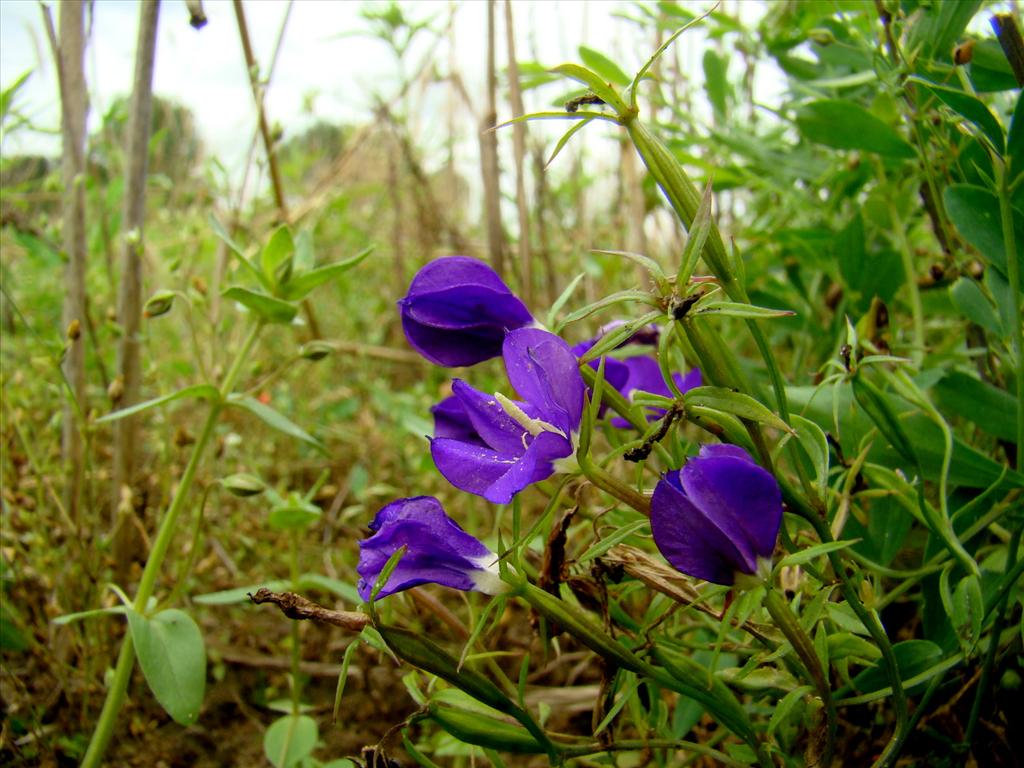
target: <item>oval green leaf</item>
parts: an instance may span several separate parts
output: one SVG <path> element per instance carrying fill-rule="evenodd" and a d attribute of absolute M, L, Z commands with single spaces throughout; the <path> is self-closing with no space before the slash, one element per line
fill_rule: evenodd
<path fill-rule="evenodd" d="M 198 626 L 189 615 L 178 609 L 168 609 L 148 618 L 133 610 L 128 612 L 128 621 L 138 660 L 150 689 L 159 703 L 176 722 L 182 725 L 190 725 L 197 721 L 204 695 L 206 676 L 206 654 L 202 635 Z"/>

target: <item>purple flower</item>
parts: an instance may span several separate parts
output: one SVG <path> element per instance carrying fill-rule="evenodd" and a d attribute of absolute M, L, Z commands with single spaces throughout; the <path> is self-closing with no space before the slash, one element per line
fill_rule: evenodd
<path fill-rule="evenodd" d="M 738 573 L 757 574 L 771 559 L 782 518 L 782 500 L 779 485 L 770 473 L 756 464 L 744 449 L 730 445 L 704 445 L 698 457 L 690 459 L 682 469 L 668 472 L 656 486 L 651 502 L 651 524 L 654 540 L 664 557 L 678 570 L 697 578 L 724 585 L 733 585 Z"/>
<path fill-rule="evenodd" d="M 369 600 L 373 588 L 388 560 L 402 545 L 407 548 L 379 594 L 378 599 L 424 583 L 435 583 L 461 590 L 475 590 L 490 594 L 502 592 L 505 588 L 498 575 L 498 556 L 477 539 L 466 532 L 448 516 L 439 501 L 435 497 L 421 496 L 395 500 L 379 511 L 370 525 L 373 535 L 359 542 L 360 556 L 357 571 L 360 576 L 358 591 L 362 599 Z"/>
<path fill-rule="evenodd" d="M 404 333 L 411 346 L 433 363 L 447 367 L 469 366 L 499 355 L 505 334 L 511 330 L 533 324 L 535 320 L 522 302 L 487 264 L 479 260 L 462 256 L 439 258 L 427 264 L 413 278 L 407 295 L 398 302 Z"/>
<path fill-rule="evenodd" d="M 455 487 L 481 496 L 495 503 L 508 503 L 520 490 L 553 474 L 557 460 L 571 456 L 575 449 L 574 437 L 580 426 L 585 388 L 575 357 L 566 343 L 554 334 L 535 328 L 523 328 L 508 333 L 503 344 L 503 357 L 510 382 L 522 400 L 513 401 L 500 394 L 487 394 L 456 378 L 452 384 L 453 395 L 434 407 L 435 435 L 431 442 L 431 453 L 438 470 Z"/>

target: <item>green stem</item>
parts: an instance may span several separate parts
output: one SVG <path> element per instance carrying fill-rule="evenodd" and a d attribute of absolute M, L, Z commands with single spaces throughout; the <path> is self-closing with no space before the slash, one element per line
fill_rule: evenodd
<path fill-rule="evenodd" d="M 685 666 L 671 672 L 663 666 L 657 666 L 641 658 L 633 651 L 609 635 L 576 608 L 522 579 L 515 587 L 515 594 L 523 599 L 542 615 L 559 625 L 596 653 L 626 669 L 648 677 L 663 687 L 693 699 L 703 705 L 717 720 L 742 739 L 757 755 L 759 764 L 764 768 L 769 768 L 772 764 L 763 744 L 758 741 L 756 733 L 743 708 L 727 688 L 719 683 L 709 690 L 706 679 L 706 669 L 699 672 Z M 679 657 L 680 664 L 697 664 L 686 657 Z"/>
<path fill-rule="evenodd" d="M 820 763 L 825 766 L 831 765 L 838 722 L 836 710 L 829 681 L 811 641 L 788 604 L 771 583 L 767 583 L 764 604 L 775 623 L 789 641 L 802 662 L 809 680 L 817 690 L 825 709 L 827 727 L 825 750 Z"/>
<path fill-rule="evenodd" d="M 163 518 L 143 572 L 133 605 L 134 610 L 144 613 L 155 588 L 167 552 L 177 530 L 178 522 L 206 447 L 213 435 L 218 418 L 227 396 L 233 389 L 242 367 L 248 357 L 261 329 L 262 324 L 254 324 L 246 338 L 220 389 L 220 397 L 211 407 L 199 438 L 196 442 L 175 494 Z M 102 760 L 124 701 L 134 665 L 135 654 L 130 631 L 124 637 L 112 681 L 82 764 L 82 768 L 96 768 Z"/>
<path fill-rule="evenodd" d="M 1003 161 L 997 158 L 993 164 L 997 177 L 1001 220 L 1008 279 L 1010 287 L 1010 311 L 1012 322 L 1012 346 L 1014 351 L 1017 407 L 1016 442 L 1017 448 L 1016 465 L 1017 472 L 1024 472 L 1024 344 L 1020 298 L 1020 267 L 1015 239 L 1015 232 L 1007 169 Z"/>
<path fill-rule="evenodd" d="M 647 497 L 628 486 L 594 463 L 588 455 L 577 454 L 577 459 L 581 471 L 593 484 L 636 510 L 649 517 L 651 512 L 650 501 Z"/>
<path fill-rule="evenodd" d="M 895 728 L 892 737 L 875 763 L 876 768 L 888 768 L 894 764 L 908 732 L 909 718 L 907 698 L 892 645 L 876 614 L 864 605 L 858 593 L 858 585 L 845 567 L 840 552 L 832 551 L 826 554 L 839 581 L 840 589 L 846 601 L 865 627 L 879 649 L 883 668 L 890 683 L 896 720 Z M 822 543 L 834 542 L 829 526 L 792 488 L 784 476 L 779 479 L 784 498 L 793 511 L 809 522 Z"/>
<path fill-rule="evenodd" d="M 290 626 L 291 654 L 291 687 L 292 711 L 293 716 L 298 716 L 300 712 L 300 683 L 299 679 L 301 662 L 299 625 L 299 621 L 292 621 Z M 299 539 L 299 531 L 293 528 L 290 532 L 290 567 L 291 589 L 297 594 L 300 590 L 298 549 Z"/>
<path fill-rule="evenodd" d="M 1010 592 L 1008 588 L 1002 595 L 998 603 L 996 616 L 991 630 L 989 644 L 984 661 L 981 675 L 972 705 L 963 743 L 969 748 L 973 741 L 974 732 L 980 715 L 982 702 L 988 690 L 998 651 L 1000 635 L 1006 619 L 1006 612 Z M 1022 529 L 1018 526 L 1014 531 L 1008 546 L 1006 573 L 1009 577 L 1016 566 L 1017 551 L 1021 539 Z M 1009 582 L 1014 583 L 1015 579 Z"/>
<path fill-rule="evenodd" d="M 894 235 L 898 245 L 906 281 L 907 299 L 911 307 L 913 335 L 913 348 L 911 356 L 916 369 L 920 370 L 924 359 L 925 349 L 924 319 L 922 302 L 915 275 L 916 271 L 914 266 L 912 249 L 906 236 L 905 226 L 897 211 L 896 206 L 890 206 L 890 217 L 892 222 Z"/>

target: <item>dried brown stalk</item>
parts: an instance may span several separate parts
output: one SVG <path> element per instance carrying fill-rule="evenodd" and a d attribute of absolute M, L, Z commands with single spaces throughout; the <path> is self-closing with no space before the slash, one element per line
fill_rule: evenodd
<path fill-rule="evenodd" d="M 359 632 L 370 623 L 370 617 L 366 614 L 358 612 L 338 611 L 326 608 L 300 595 L 289 592 L 273 592 L 266 588 L 260 588 L 254 593 L 249 594 L 250 601 L 258 605 L 269 603 L 277 606 L 286 617 L 295 620 L 310 620 L 318 623 L 331 625 L 355 632 Z"/>

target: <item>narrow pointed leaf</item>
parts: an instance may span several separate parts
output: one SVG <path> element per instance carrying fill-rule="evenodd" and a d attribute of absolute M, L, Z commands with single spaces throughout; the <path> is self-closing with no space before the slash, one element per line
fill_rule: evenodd
<path fill-rule="evenodd" d="M 579 121 L 567 130 L 558 141 L 552 153 L 545 164 L 545 168 L 549 167 L 567 143 L 575 133 L 579 131 L 593 120 L 592 116 Z"/>
<path fill-rule="evenodd" d="M 924 88 L 956 113 L 971 123 L 984 135 L 999 154 L 1004 152 L 1005 142 L 1003 129 L 998 120 L 985 103 L 973 95 L 960 90 L 937 84 L 919 77 L 911 76 L 908 80 Z"/>
<path fill-rule="evenodd" d="M 275 429 L 310 445 L 323 452 L 325 449 L 322 443 L 278 411 L 251 397 L 239 395 L 232 395 L 228 400 L 228 404 L 242 408 L 250 412 Z"/>
<path fill-rule="evenodd" d="M 692 405 L 722 411 L 743 419 L 757 422 L 792 434 L 791 428 L 779 417 L 762 404 L 748 395 L 721 387 L 704 386 L 693 389 L 684 394 L 684 404 L 688 407 Z"/>
<path fill-rule="evenodd" d="M 552 71 L 564 75 L 585 85 L 608 105 L 614 109 L 617 114 L 622 115 L 627 111 L 627 107 L 612 85 L 598 74 L 585 67 L 571 63 L 566 63 L 553 68 Z"/>
<path fill-rule="evenodd" d="M 249 260 L 241 246 L 230 236 L 218 219 L 211 214 L 209 218 L 209 223 L 216 236 L 224 242 L 228 247 L 230 251 L 256 280 L 268 290 L 272 290 L 272 283 L 268 280 L 261 270 Z"/>
<path fill-rule="evenodd" d="M 715 301 L 700 305 L 694 314 L 715 314 L 725 316 L 747 318 L 762 319 L 794 316 L 796 312 L 789 310 L 774 309 L 736 302 L 724 301 Z"/>
<path fill-rule="evenodd" d="M 284 285 L 282 293 L 287 300 L 296 301 L 304 298 L 315 288 L 339 277 L 363 261 L 373 251 L 373 247 L 369 247 L 352 257 L 343 261 L 313 269 L 305 273 L 296 275 Z"/>
<path fill-rule="evenodd" d="M 278 272 L 293 259 L 295 251 L 295 244 L 289 227 L 282 225 L 276 229 L 263 249 L 260 256 L 260 266 L 267 280 L 272 284 L 278 283 Z"/>
<path fill-rule="evenodd" d="M 232 286 L 223 291 L 222 295 L 226 298 L 237 302 L 246 307 L 266 322 L 284 324 L 290 323 L 297 313 L 297 306 L 284 300 L 239 286 Z"/>
<path fill-rule="evenodd" d="M 208 384 L 200 384 L 186 387 L 173 393 L 149 400 L 105 415 L 97 419 L 95 423 L 103 423 L 118 420 L 180 399 L 191 398 L 203 399 L 213 402 L 220 397 L 219 391 L 215 386 Z"/>

